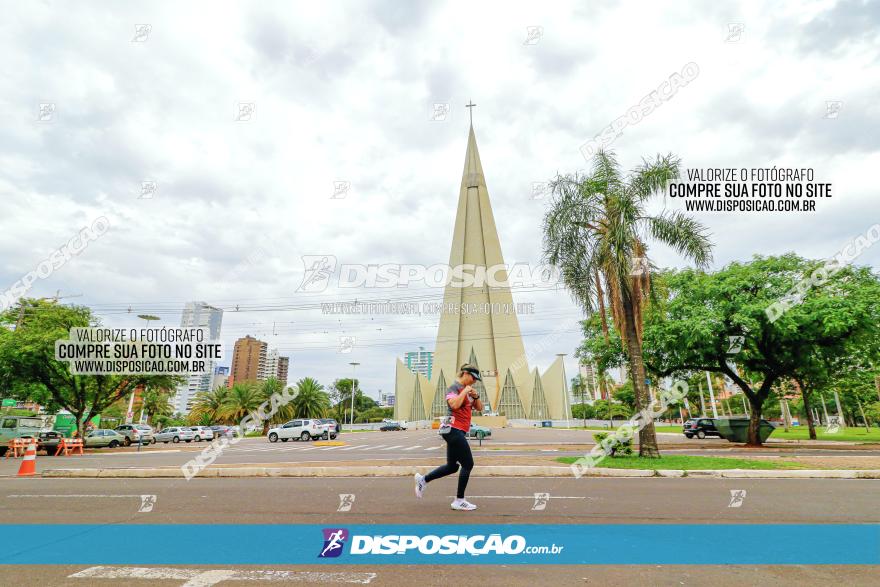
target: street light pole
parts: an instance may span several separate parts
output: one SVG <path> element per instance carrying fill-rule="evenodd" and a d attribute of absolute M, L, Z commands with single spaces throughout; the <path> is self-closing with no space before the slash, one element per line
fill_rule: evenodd
<path fill-rule="evenodd" d="M 351 409 L 350 424 L 353 430 L 354 418 L 355 403 L 356 389 L 356 384 L 355 373 L 356 367 L 361 363 L 355 362 L 348 363 L 353 367 L 352 388 L 352 400 Z"/>
<path fill-rule="evenodd" d="M 126 424 L 132 423 L 133 419 L 133 407 L 136 388 L 132 392 L 130 399 L 128 410 L 126 414 Z M 141 314 L 143 315 L 138 315 L 138 318 L 143 319 L 148 329 L 151 321 L 157 321 L 161 319 L 156 316 L 145 314 Z M 143 406 L 142 404 L 141 420 L 143 416 Z"/>

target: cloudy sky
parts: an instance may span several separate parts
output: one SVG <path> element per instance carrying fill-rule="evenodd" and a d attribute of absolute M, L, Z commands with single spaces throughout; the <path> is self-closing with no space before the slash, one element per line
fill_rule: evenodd
<path fill-rule="evenodd" d="M 332 255 L 341 263 L 441 263 L 447 261 L 467 136 L 467 101 L 475 101 L 474 125 L 506 262 L 540 263 L 540 221 L 547 199 L 533 198 L 533 186 L 556 175 L 589 169 L 580 147 L 689 63 L 697 63 L 699 74 L 611 144 L 626 169 L 659 152 L 678 154 L 686 167 L 780 167 L 814 168 L 816 180 L 833 184 L 832 199 L 818 201 L 816 213 L 697 213 L 714 237 L 714 267 L 760 254 L 791 252 L 826 258 L 878 220 L 874 172 L 880 165 L 880 3 L 831 1 L 774 3 L 772 10 L 755 3 L 365 2 L 153 3 L 133 5 L 105 2 L 4 2 L 0 24 L 0 200 L 0 282 L 5 290 L 96 218 L 107 217 L 112 228 L 88 248 L 32 287 L 29 296 L 80 295 L 64 301 L 91 305 L 107 325 L 132 326 L 140 313 L 157 314 L 165 325 L 178 325 L 183 302 L 199 299 L 224 308 L 223 343 L 251 333 L 291 356 L 291 382 L 308 374 L 327 384 L 350 373 L 349 361 L 361 362 L 358 374 L 369 393 L 393 389 L 394 359 L 410 349 L 434 347 L 436 317 L 326 316 L 314 305 L 323 301 L 441 296 L 436 288 L 296 293 L 303 277 L 302 255 Z M 533 347 L 537 365 L 545 369 L 556 352 L 574 353 L 580 314 L 564 291 L 514 293 L 516 301 L 535 303 L 535 314 L 521 319 L 527 349 Z M 652 258 L 659 266 L 681 266 L 676 254 L 656 246 Z M 880 266 L 880 247 L 866 251 L 857 262 Z M 353 352 L 339 353 L 339 339 L 354 336 Z M 683 204 L 671 199 L 656 205 L 678 210 Z M 449 104 L 445 117 L 434 104 Z"/>

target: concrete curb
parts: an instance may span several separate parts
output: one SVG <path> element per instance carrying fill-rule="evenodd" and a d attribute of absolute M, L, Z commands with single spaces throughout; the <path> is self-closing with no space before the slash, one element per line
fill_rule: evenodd
<path fill-rule="evenodd" d="M 880 479 L 880 469 L 864 470 L 743 470 L 739 469 L 721 470 L 655 470 L 594 468 L 584 472 L 583 477 L 625 477 L 700 478 L 777 479 Z M 335 466 L 313 467 L 290 466 L 278 467 L 245 466 L 239 467 L 207 467 L 196 476 L 203 478 L 300 477 L 405 477 L 431 470 L 432 466 L 395 465 L 379 467 L 341 467 Z M 42 472 L 42 477 L 51 478 L 178 478 L 183 477 L 181 470 L 176 468 L 165 468 L 48 469 Z M 570 467 L 554 466 L 480 466 L 473 468 L 472 477 L 574 477 Z"/>

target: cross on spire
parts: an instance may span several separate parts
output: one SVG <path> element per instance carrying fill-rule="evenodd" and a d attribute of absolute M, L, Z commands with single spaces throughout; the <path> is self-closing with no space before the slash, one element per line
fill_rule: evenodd
<path fill-rule="evenodd" d="M 470 120 L 471 127 L 472 125 L 472 116 L 473 110 L 471 109 L 477 105 L 472 102 L 472 100 L 470 100 L 468 105 L 467 103 L 466 106 L 469 110 Z"/>

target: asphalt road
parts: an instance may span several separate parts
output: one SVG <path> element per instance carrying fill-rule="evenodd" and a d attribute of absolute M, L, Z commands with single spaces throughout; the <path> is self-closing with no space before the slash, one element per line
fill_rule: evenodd
<path fill-rule="evenodd" d="M 588 478 L 473 478 L 467 494 L 481 508 L 474 512 L 454 512 L 447 507 L 454 490 L 453 478 L 431 483 L 423 500 L 415 500 L 409 478 L 328 478 L 194 479 L 190 481 L 166 479 L 74 479 L 0 478 L 0 523 L 180 524 L 187 523 L 276 524 L 326 524 L 332 526 L 363 523 L 542 523 L 573 524 L 644 523 L 657 524 L 690 523 L 707 525 L 707 540 L 712 540 L 718 524 L 763 523 L 880 523 L 879 480 L 777 480 Z M 378 585 L 438 585 L 467 583 L 481 585 L 632 585 L 637 584 L 670 585 L 817 584 L 832 580 L 853 585 L 876 584 L 877 568 L 858 566 L 549 566 L 471 566 L 464 570 L 441 566 L 419 567 L 376 566 L 142 567 L 45 566 L 0 566 L 0 584 L 22 587 L 33 585 L 169 585 L 205 586 L 214 584 L 235 585 L 242 579 L 256 585 L 350 583 Z M 731 507 L 731 490 L 746 491 L 739 507 Z M 536 509 L 535 493 L 551 494 L 543 510 Z M 340 494 L 352 495 L 350 511 L 340 511 Z M 101 548 L 138 548 L 135 542 L 124 545 L 105 545 Z M 143 512 L 146 494 L 150 507 Z M 52 547 L 49 542 L 33 548 Z M 224 540 L 222 535 L 205 539 Z"/>
<path fill-rule="evenodd" d="M 408 461 L 442 461 L 446 446 L 435 430 L 413 430 L 398 432 L 367 432 L 343 434 L 337 439 L 345 446 L 322 446 L 318 443 L 297 441 L 271 443 L 265 438 L 247 438 L 227 447 L 216 460 L 216 464 L 325 462 L 386 460 L 404 463 Z M 470 441 L 477 462 L 481 456 L 544 456 L 551 457 L 584 455 L 586 443 L 592 443 L 592 433 L 586 430 L 532 429 L 493 429 L 493 437 L 480 444 L 475 440 Z M 183 465 L 208 446 L 208 442 L 194 443 L 149 445 L 139 451 L 117 449 L 66 457 L 50 457 L 38 454 L 36 462 L 37 473 L 50 468 L 168 467 Z M 684 454 L 716 454 L 722 456 L 756 455 L 756 450 L 740 448 L 720 439 L 688 440 L 679 435 L 661 434 L 659 438 L 669 452 Z M 823 450 L 805 446 L 791 446 L 781 450 L 763 449 L 759 454 L 774 455 L 826 455 L 830 458 L 851 455 L 880 455 L 878 450 L 869 451 L 854 449 Z M 14 476 L 21 462 L 15 459 L 0 459 L 0 476 Z"/>

